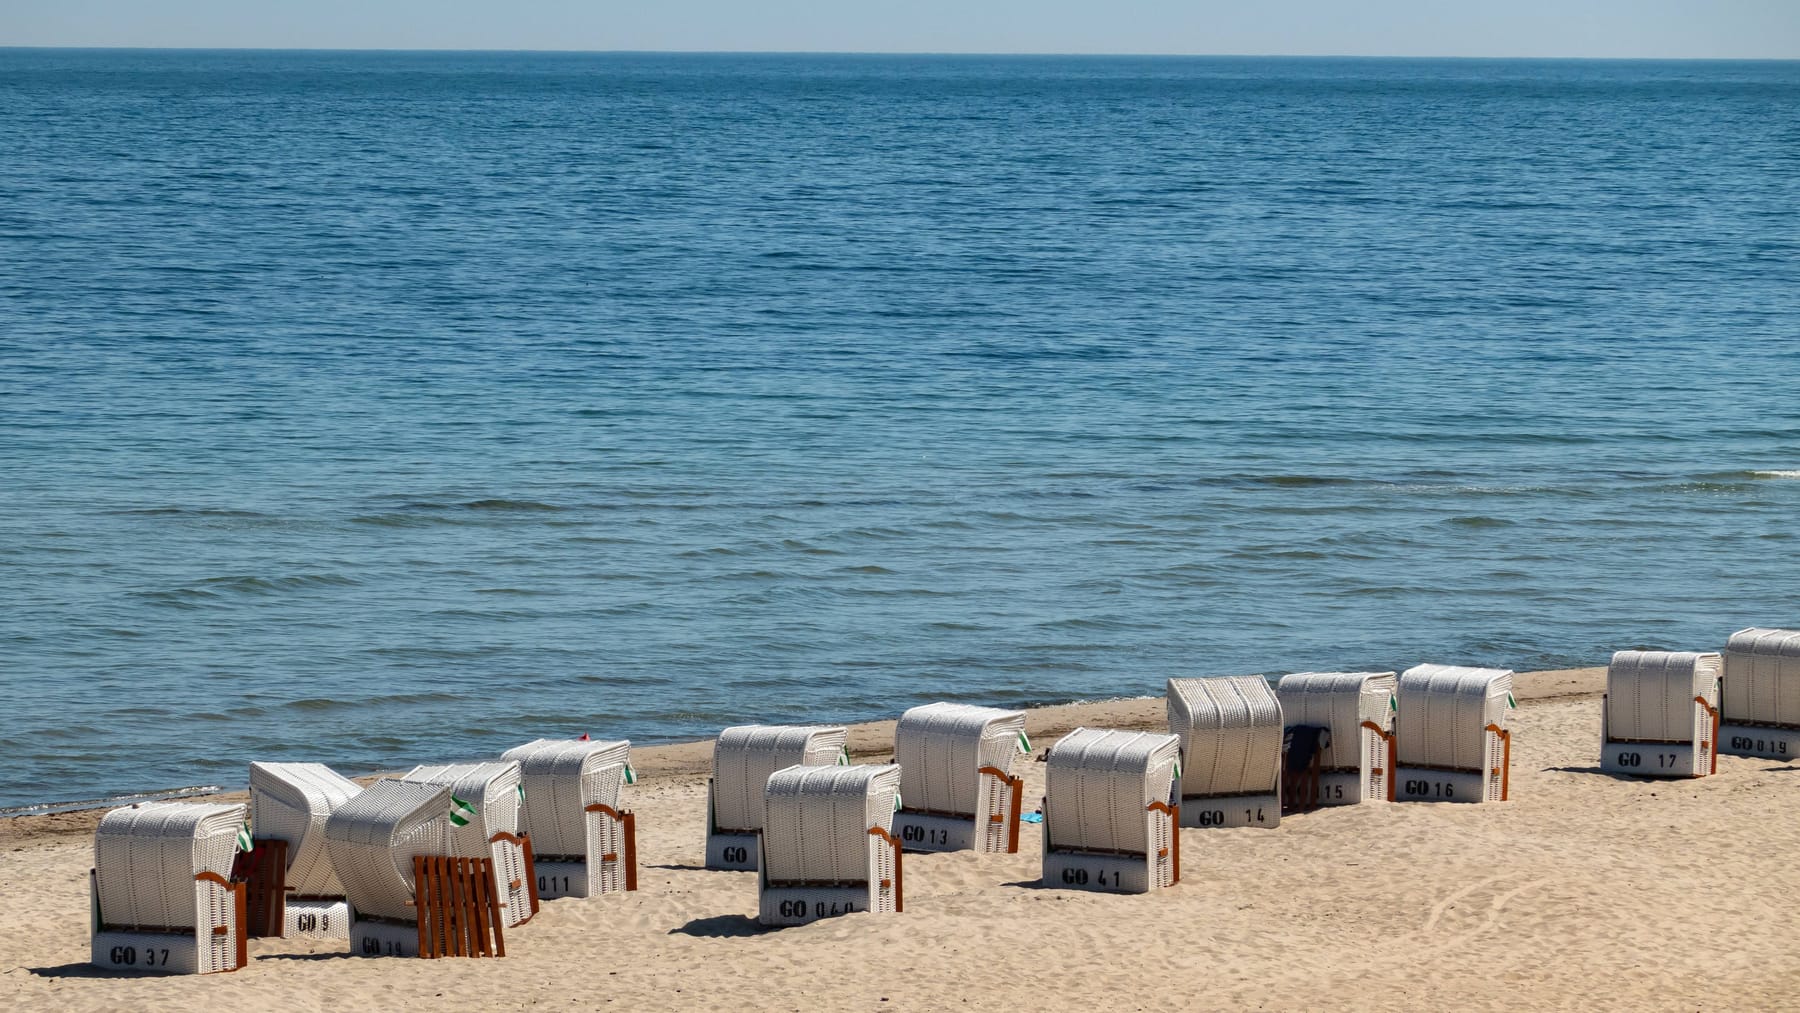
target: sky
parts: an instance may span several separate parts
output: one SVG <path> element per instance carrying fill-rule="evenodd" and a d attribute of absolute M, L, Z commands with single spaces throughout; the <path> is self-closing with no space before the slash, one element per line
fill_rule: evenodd
<path fill-rule="evenodd" d="M 0 0 L 0 46 L 87 46 L 264 48 L 1161 54 L 1800 59 L 1800 0 L 1101 0 L 440 0 Z"/>

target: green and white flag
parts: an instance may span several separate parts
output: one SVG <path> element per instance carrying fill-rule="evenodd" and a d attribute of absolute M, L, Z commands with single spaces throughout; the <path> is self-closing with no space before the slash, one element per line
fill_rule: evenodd
<path fill-rule="evenodd" d="M 525 799 L 525 792 L 522 784 L 516 786 L 519 799 L 523 803 Z"/>
<path fill-rule="evenodd" d="M 894 811 L 897 812 L 901 811 L 903 806 L 902 798 L 899 792 L 896 792 L 894 806 Z"/>
<path fill-rule="evenodd" d="M 624 765 L 624 783 L 628 785 L 632 785 L 637 783 L 637 776 L 631 765 L 628 763 Z"/>
<path fill-rule="evenodd" d="M 240 827 L 236 836 L 236 847 L 239 852 L 251 852 L 254 848 L 254 843 L 251 833 L 250 823 L 247 819 Z"/>
<path fill-rule="evenodd" d="M 1397 712 L 1397 701 L 1395 695 L 1390 695 L 1389 704 L 1390 711 Z"/>
<path fill-rule="evenodd" d="M 841 748 L 837 763 L 838 766 L 850 766 L 850 759 L 848 755 L 847 746 Z"/>
<path fill-rule="evenodd" d="M 1027 734 L 1023 731 L 1018 732 L 1018 744 L 1021 753 L 1027 755 L 1032 754 L 1032 746 Z"/>
<path fill-rule="evenodd" d="M 452 793 L 449 814 L 452 825 L 459 827 L 465 826 L 474 818 L 476 811 L 473 805 Z"/>
<path fill-rule="evenodd" d="M 1516 700 L 1510 691 L 1507 695 L 1507 699 L 1509 708 L 1517 708 Z"/>

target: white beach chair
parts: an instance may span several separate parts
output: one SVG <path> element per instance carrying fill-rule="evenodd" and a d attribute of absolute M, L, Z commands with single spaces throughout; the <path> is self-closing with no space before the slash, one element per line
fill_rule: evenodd
<path fill-rule="evenodd" d="M 1621 651 L 1614 654 L 1607 670 L 1607 690 L 1603 701 L 1601 767 L 1608 771 L 1660 777 L 1701 777 L 1715 772 L 1716 745 L 1720 721 L 1719 700 L 1723 658 L 1715 653 Z"/>
<path fill-rule="evenodd" d="M 535 882 L 532 841 L 522 835 L 523 791 L 521 765 L 514 760 L 414 767 L 402 779 L 448 786 L 452 791 L 452 806 L 459 811 L 451 816 L 450 856 L 492 857 L 495 886 L 503 907 L 503 925 L 509 928 L 528 922 L 540 907 Z"/>
<path fill-rule="evenodd" d="M 758 839 L 762 831 L 765 807 L 764 794 L 769 776 L 777 770 L 796 765 L 809 766 L 848 764 L 845 748 L 848 730 L 840 726 L 790 726 L 750 725 L 723 729 L 715 743 L 712 775 L 708 785 L 708 815 L 705 865 L 708 869 L 749 870 L 757 869 Z"/>
<path fill-rule="evenodd" d="M 1222 676 L 1206 678 L 1171 678 L 1167 684 L 1167 711 L 1169 731 L 1179 737 L 1182 745 L 1180 803 L 1183 827 L 1246 827 L 1273 828 L 1279 824 L 1281 812 L 1280 785 L 1284 727 L 1280 701 L 1263 676 Z"/>
<path fill-rule="evenodd" d="M 1043 839 L 1043 882 L 1045 886 L 1141 894 L 1176 883 L 1180 875 L 1178 807 L 1170 802 L 1178 788 L 1180 740 L 1174 735 L 1078 728 L 1051 747 L 1047 763 Z"/>
<path fill-rule="evenodd" d="M 1509 794 L 1510 736 L 1507 725 L 1512 702 L 1512 671 L 1426 664 L 1402 672 L 1397 688 L 1395 799 L 1404 801 L 1492 802 L 1506 800 Z"/>
<path fill-rule="evenodd" d="M 350 951 L 355 954 L 415 957 L 465 954 L 471 934 L 499 946 L 501 905 L 489 876 L 468 874 L 461 903 L 444 904 L 429 881 L 434 864 L 454 861 L 491 871 L 493 858 L 453 857 L 453 811 L 460 816 L 468 811 L 453 801 L 453 790 L 445 784 L 382 779 L 339 806 L 328 819 L 325 830 L 327 852 L 351 907 Z"/>
<path fill-rule="evenodd" d="M 893 815 L 899 802 L 900 770 L 896 765 L 823 766 L 795 765 L 774 772 L 766 779 L 763 831 L 760 836 L 759 922 L 772 926 L 797 925 L 848 912 L 896 913 L 903 910 L 900 843 L 892 832 Z"/>
<path fill-rule="evenodd" d="M 523 826 L 532 845 L 538 898 L 583 897 L 637 889 L 635 815 L 621 807 L 622 790 L 629 777 L 629 742 L 539 739 L 507 751 L 502 759 L 519 763 L 524 791 Z"/>
<path fill-rule="evenodd" d="M 95 839 L 95 865 L 91 873 L 91 963 L 108 970 L 142 970 L 176 974 L 201 974 L 235 970 L 246 964 L 245 889 L 229 879 L 246 818 L 245 806 L 204 803 L 148 803 L 110 811 L 100 820 Z"/>
<path fill-rule="evenodd" d="M 280 919 L 281 935 L 347 939 L 349 935 L 349 911 L 343 888 L 331 866 L 326 849 L 324 827 L 333 810 L 362 791 L 360 786 L 320 763 L 251 763 L 250 768 L 250 820 L 258 847 L 271 840 L 284 843 L 285 869 L 279 884 L 284 892 Z"/>
<path fill-rule="evenodd" d="M 1800 757 L 1800 630 L 1748 628 L 1731 635 L 1725 648 L 1719 750 L 1728 754 L 1788 760 Z"/>
<path fill-rule="evenodd" d="M 1316 793 L 1310 805 L 1335 806 L 1393 799 L 1393 725 L 1396 679 L 1395 672 L 1333 673 L 1306 672 L 1282 676 L 1276 687 L 1286 729 L 1324 728 L 1325 740 L 1316 754 L 1317 770 Z M 1284 801 L 1291 807 L 1309 800 L 1296 799 L 1294 792 L 1284 791 Z"/>
<path fill-rule="evenodd" d="M 901 768 L 901 795 L 905 807 L 894 817 L 895 831 L 907 850 L 927 852 L 974 850 L 985 853 L 1017 852 L 1023 791 L 1022 780 L 1010 774 L 1014 757 L 1030 751 L 1023 712 L 951 703 L 936 703 L 908 709 L 898 721 L 895 734 L 895 758 Z"/>

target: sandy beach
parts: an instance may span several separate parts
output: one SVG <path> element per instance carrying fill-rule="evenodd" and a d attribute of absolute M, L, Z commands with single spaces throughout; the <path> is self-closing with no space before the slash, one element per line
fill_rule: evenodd
<path fill-rule="evenodd" d="M 1800 951 L 1787 905 L 1800 895 L 1800 870 L 1788 856 L 1800 824 L 1800 765 L 1722 756 L 1716 777 L 1665 783 L 1609 776 L 1596 768 L 1602 668 L 1520 675 L 1510 802 L 1496 805 L 1371 804 L 1289 817 L 1275 830 L 1184 830 L 1181 884 L 1146 896 L 1099 895 L 1039 888 L 1039 827 L 1026 825 L 1019 855 L 908 855 L 904 915 L 851 915 L 782 931 L 757 926 L 755 875 L 701 869 L 707 743 L 641 748 L 633 756 L 642 778 L 626 798 L 639 815 L 641 887 L 635 894 L 547 902 L 533 922 L 508 933 L 506 959 L 433 961 L 352 957 L 338 945 L 255 939 L 248 968 L 231 974 L 178 978 L 104 976 L 87 964 L 87 882 L 96 812 L 20 818 L 0 826 L 0 1008 L 97 1010 L 274 1009 L 297 1011 L 420 1009 L 1198 1009 L 1202 1008 L 1733 1009 L 1786 1007 L 1800 989 Z M 1041 708 L 1028 715 L 1039 751 L 1073 726 L 1160 728 L 1164 702 L 1150 698 Z M 849 741 L 859 761 L 890 757 L 892 722 L 856 726 Z M 1022 762 L 1029 801 L 1042 794 L 1044 764 Z"/>

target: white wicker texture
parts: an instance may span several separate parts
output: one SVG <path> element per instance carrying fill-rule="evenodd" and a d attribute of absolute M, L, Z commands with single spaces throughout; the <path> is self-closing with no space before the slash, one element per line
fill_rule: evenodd
<path fill-rule="evenodd" d="M 1800 630 L 1749 628 L 1732 634 L 1725 649 L 1722 716 L 1725 721 L 1800 728 Z"/>
<path fill-rule="evenodd" d="M 327 821 L 325 831 L 328 856 L 344 888 L 347 899 L 359 914 L 415 922 L 413 867 L 413 856 L 450 854 L 450 788 L 443 785 L 384 778 L 338 807 Z"/>
<path fill-rule="evenodd" d="M 414 767 L 403 779 L 446 785 L 452 789 L 454 807 L 459 799 L 473 807 L 473 814 L 461 817 L 467 821 L 458 826 L 458 816 L 451 816 L 451 854 L 474 858 L 491 857 L 496 890 L 506 901 L 506 926 L 517 925 L 531 918 L 530 893 L 533 886 L 527 873 L 522 845 L 493 839 L 496 834 L 520 835 L 522 828 L 523 793 L 521 765 L 515 760 Z"/>
<path fill-rule="evenodd" d="M 763 843 L 764 878 L 768 883 L 849 884 L 867 882 L 874 849 L 889 849 L 889 844 L 868 832 L 874 827 L 890 833 L 901 780 L 900 767 L 893 765 L 791 766 L 772 773 L 766 781 Z"/>
<path fill-rule="evenodd" d="M 738 833 L 761 831 L 764 812 L 764 792 L 769 776 L 777 770 L 796 765 L 815 766 L 838 764 L 847 739 L 847 729 L 840 726 L 786 726 L 752 725 L 724 728 L 715 743 L 712 792 L 714 830 Z"/>
<path fill-rule="evenodd" d="M 901 768 L 901 794 L 908 809 L 949 815 L 975 817 L 982 808 L 980 767 L 989 765 L 1009 775 L 1025 724 L 1024 712 L 942 702 L 907 709 L 898 721 L 895 734 L 895 757 Z"/>
<path fill-rule="evenodd" d="M 148 803 L 107 812 L 98 825 L 95 841 L 95 887 L 101 924 L 112 929 L 192 929 L 208 916 L 210 891 L 196 883 L 196 875 L 207 871 L 228 879 L 236 852 L 237 833 L 246 819 L 246 806 L 209 803 Z"/>
<path fill-rule="evenodd" d="M 259 838 L 287 841 L 286 885 L 292 898 L 334 898 L 343 896 L 343 889 L 326 855 L 324 827 L 333 810 L 362 791 L 360 786 L 320 763 L 260 763 L 250 764 L 250 815 L 253 833 Z"/>
<path fill-rule="evenodd" d="M 1179 736 L 1138 732 L 1077 728 L 1050 748 L 1046 774 L 1046 848 L 1139 854 L 1152 854 L 1157 844 L 1149 840 L 1150 825 L 1146 820 L 1146 807 L 1153 802 L 1170 803 L 1180 744 Z"/>
<path fill-rule="evenodd" d="M 1409 669 L 1398 678 L 1397 693 L 1396 743 L 1399 766 L 1485 772 L 1491 769 L 1487 725 L 1507 728 L 1512 671 L 1427 664 Z"/>
<path fill-rule="evenodd" d="M 1363 721 L 1372 721 L 1385 732 L 1391 729 L 1393 712 L 1389 704 L 1397 686 L 1394 672 L 1340 673 L 1306 672 L 1283 676 L 1276 685 L 1286 727 L 1314 726 L 1328 728 L 1330 741 L 1320 753 L 1321 770 L 1347 769 L 1356 770 L 1362 762 Z"/>
<path fill-rule="evenodd" d="M 630 748 L 629 741 L 590 741 L 539 739 L 504 752 L 503 759 L 520 764 L 524 798 L 522 825 L 530 835 L 537 858 L 575 857 L 604 853 L 595 838 L 602 815 L 585 811 L 596 803 L 619 809 Z"/>
<path fill-rule="evenodd" d="M 1284 726 L 1280 701 L 1263 676 L 1222 676 L 1205 678 L 1171 678 L 1167 684 L 1167 712 L 1170 732 L 1179 736 L 1182 743 L 1182 798 L 1272 793 L 1278 790 Z"/>
<path fill-rule="evenodd" d="M 1614 654 L 1607 671 L 1606 722 L 1608 739 L 1618 741 L 1681 743 L 1696 742 L 1697 723 L 1705 711 L 1695 703 L 1696 696 L 1713 704 L 1724 664 L 1718 653 L 1621 651 Z"/>

